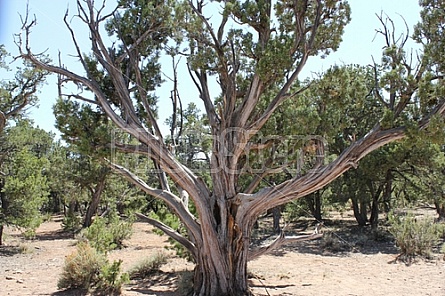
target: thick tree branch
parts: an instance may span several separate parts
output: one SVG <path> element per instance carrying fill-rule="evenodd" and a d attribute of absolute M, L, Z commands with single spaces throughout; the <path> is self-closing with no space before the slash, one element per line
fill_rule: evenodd
<path fill-rule="evenodd" d="M 251 123 L 248 129 L 251 130 L 260 130 L 262 126 L 266 123 L 278 106 L 286 99 L 291 97 L 287 94 L 292 84 L 293 84 L 304 67 L 310 55 L 313 54 L 313 50 L 315 39 L 316 34 L 319 27 L 321 23 L 322 5 L 321 1 L 317 0 L 317 5 L 316 12 L 313 23 L 310 27 L 310 36 L 308 41 L 305 41 L 302 55 L 295 69 L 289 78 L 271 102 L 263 113 L 258 119 Z M 247 123 L 248 117 L 250 117 L 250 113 L 243 111 L 240 122 L 243 123 Z M 300 40 L 304 40 L 307 32 L 305 30 L 305 34 L 301 33 L 299 37 Z M 294 96 L 304 91 L 308 86 L 301 89 L 291 96 Z M 301 19 L 304 19 L 304 15 L 306 14 L 306 11 L 303 11 Z M 297 48 L 293 49 L 297 51 Z"/>
<path fill-rule="evenodd" d="M 252 250 L 249 253 L 248 261 L 251 261 L 256 259 L 261 256 L 266 254 L 286 244 L 305 241 L 318 239 L 324 236 L 323 235 L 322 233 L 316 233 L 308 235 L 303 235 L 287 237 L 285 236 L 284 232 L 281 232 L 281 233 L 273 242 L 268 245 L 267 246 Z"/>
<path fill-rule="evenodd" d="M 195 203 L 200 217 L 208 206 L 206 196 L 209 197 L 209 191 L 203 182 L 184 166 L 177 161 L 164 144 L 157 137 L 146 131 L 137 117 L 135 112 L 121 73 L 111 65 L 108 64 L 103 58 L 99 58 L 111 77 L 115 77 L 113 81 L 117 90 L 117 95 L 124 106 L 124 110 L 119 116 L 111 105 L 107 97 L 102 91 L 99 85 L 93 77 L 87 78 L 74 73 L 64 68 L 51 65 L 40 60 L 31 52 L 28 41 L 29 36 L 30 24 L 25 31 L 26 37 L 25 50 L 21 47 L 19 47 L 21 57 L 29 61 L 39 68 L 49 72 L 59 74 L 70 79 L 72 81 L 86 87 L 94 93 L 95 97 L 105 114 L 123 131 L 131 135 L 142 143 L 146 144 L 151 150 L 157 161 L 161 164 L 164 171 L 171 176 L 174 182 L 178 183 L 179 186 L 187 190 Z M 97 36 L 99 32 L 92 32 L 93 47 L 96 54 L 102 54 L 95 44 L 95 40 L 99 42 Z M 122 118 L 121 116 L 128 113 L 131 118 Z M 95 27 L 96 25 L 90 23 L 90 29 Z"/>
<path fill-rule="evenodd" d="M 158 198 L 162 200 L 172 209 L 191 232 L 196 239 L 200 239 L 200 227 L 195 218 L 185 206 L 181 199 L 172 193 L 168 191 L 154 188 L 148 185 L 142 180 L 137 176 L 125 168 L 112 162 L 108 162 L 109 166 L 117 172 L 126 177 L 129 181 L 137 186 L 145 192 L 153 197 Z"/>
<path fill-rule="evenodd" d="M 152 225 L 161 230 L 167 235 L 175 240 L 181 244 L 188 250 L 191 252 L 194 257 L 196 257 L 197 253 L 197 249 L 195 245 L 190 241 L 179 233 L 170 227 L 159 221 L 146 216 L 140 213 L 136 213 L 136 216 L 140 219 Z"/>
<path fill-rule="evenodd" d="M 388 130 L 381 130 L 378 124 L 374 129 L 361 139 L 355 142 L 333 161 L 329 164 L 312 170 L 308 173 L 300 177 L 296 177 L 273 187 L 267 187 L 252 195 L 239 195 L 240 200 L 244 200 L 244 204 L 238 212 L 238 218 L 241 219 L 248 214 L 257 216 L 266 210 L 286 203 L 291 200 L 305 196 L 322 188 L 340 176 L 349 169 L 358 165 L 358 161 L 371 152 L 391 142 L 402 139 L 405 135 L 405 128 L 401 127 Z"/>

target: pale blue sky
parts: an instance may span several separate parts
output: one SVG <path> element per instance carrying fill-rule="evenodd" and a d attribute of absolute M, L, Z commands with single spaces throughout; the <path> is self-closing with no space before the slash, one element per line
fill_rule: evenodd
<path fill-rule="evenodd" d="M 311 58 L 302 74 L 303 78 L 327 69 L 334 64 L 359 64 L 366 65 L 372 63 L 372 55 L 378 62 L 384 41 L 379 35 L 373 42 L 375 35 L 375 29 L 381 27 L 375 13 L 380 14 L 382 10 L 393 19 L 400 33 L 404 29 L 404 25 L 399 14 L 403 15 L 409 26 L 412 34 L 412 27 L 419 21 L 419 11 L 418 0 L 350 0 L 352 11 L 352 21 L 346 28 L 343 40 L 338 51 L 323 59 L 316 57 Z M 63 22 L 63 17 L 68 6 L 73 15 L 75 11 L 75 0 L 29 0 L 29 4 L 31 15 L 35 15 L 37 19 L 37 26 L 33 28 L 31 38 L 31 45 L 34 52 L 46 51 L 57 62 L 57 52 L 61 52 L 63 63 L 73 71 L 82 71 L 78 61 L 69 55 L 75 53 L 72 44 L 71 39 Z M 25 15 L 27 0 L 0 0 L 0 44 L 5 44 L 7 50 L 13 54 L 18 53 L 13 41 L 13 34 L 20 32 L 20 14 Z M 33 108 L 30 115 L 41 128 L 54 131 L 54 117 L 52 113 L 52 106 L 57 96 L 56 78 L 48 78 L 48 83 L 42 90 L 39 96 L 40 104 L 39 108 Z M 160 104 L 160 117 L 163 121 L 168 115 L 171 109 L 169 97 L 170 86 L 166 85 L 159 95 L 161 102 L 168 102 Z M 180 80 L 180 90 L 185 101 L 197 100 L 191 81 L 187 77 L 187 80 Z M 85 30 L 80 29 L 78 35 L 80 45 L 86 50 L 89 48 L 88 35 Z M 171 63 L 168 59 L 165 71 L 170 71 Z M 74 28 L 81 28 L 77 26 L 74 19 L 73 24 Z"/>

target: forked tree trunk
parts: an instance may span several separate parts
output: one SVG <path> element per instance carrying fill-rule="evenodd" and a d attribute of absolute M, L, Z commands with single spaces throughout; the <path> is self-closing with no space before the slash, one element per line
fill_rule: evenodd
<path fill-rule="evenodd" d="M 117 127 L 139 141 L 141 145 L 129 145 L 122 143 L 114 143 L 123 152 L 136 152 L 156 160 L 175 184 L 188 191 L 198 213 L 196 217 L 189 212 L 180 198 L 163 186 L 159 189 L 150 186 L 125 168 L 110 162 L 110 166 L 121 173 L 145 192 L 166 202 L 180 218 L 193 237 L 191 242 L 161 222 L 153 223 L 192 251 L 197 264 L 195 275 L 194 294 L 201 296 L 241 296 L 249 294 L 247 283 L 247 262 L 250 255 L 248 248 L 253 221 L 263 212 L 319 190 L 353 167 L 366 155 L 384 145 L 405 138 L 405 127 L 383 128 L 378 123 L 362 138 L 356 139 L 332 161 L 324 164 L 321 144 L 317 153 L 316 165 L 305 175 L 298 175 L 275 186 L 269 186 L 256 192 L 252 189 L 247 193 L 240 193 L 238 178 L 243 155 L 248 155 L 254 147 L 253 136 L 258 133 L 285 99 L 290 97 L 291 89 L 309 57 L 319 50 L 315 36 L 320 25 L 331 21 L 331 10 L 323 8 L 323 1 L 316 1 L 317 5 L 290 4 L 298 13 L 295 24 L 299 35 L 290 56 L 297 56 L 297 50 L 303 49 L 298 61 L 292 61 L 295 68 L 281 88 L 261 112 L 259 106 L 265 93 L 283 77 L 272 78 L 265 82 L 261 71 L 253 73 L 247 93 L 239 97 L 237 86 L 237 67 L 229 62 L 221 39 L 225 34 L 224 27 L 227 21 L 227 16 L 223 20 L 217 34 L 202 13 L 203 2 L 199 1 L 195 7 L 192 0 L 188 2 L 198 18 L 202 20 L 206 42 L 198 41 L 197 47 L 204 49 L 209 46 L 215 50 L 219 82 L 222 92 L 222 102 L 216 105 L 210 90 L 208 81 L 208 67 L 189 67 L 189 71 L 202 99 L 213 136 L 211 170 L 212 187 L 210 188 L 188 168 L 181 164 L 171 153 L 164 141 L 160 132 L 153 134 L 147 131 L 148 125 L 160 130 L 150 106 L 144 103 L 147 98 L 141 100 L 143 108 L 141 113 L 132 95 L 145 96 L 146 91 L 141 87 L 140 57 L 131 53 L 139 51 L 137 42 L 128 47 L 124 46 L 124 53 L 116 59 L 113 50 L 109 52 L 98 29 L 107 18 L 100 15 L 103 9 L 95 9 L 93 0 L 83 1 L 78 0 L 79 16 L 90 28 L 90 38 L 94 56 L 100 68 L 107 72 L 116 92 L 112 101 L 94 75 L 82 76 L 74 73 L 63 67 L 54 66 L 32 54 L 28 42 L 29 32 L 34 22 L 23 24 L 25 38 L 19 37 L 20 56 L 41 69 L 61 75 L 65 83 L 71 81 L 94 92 L 94 101 Z M 258 47 L 268 49 L 270 37 L 273 33 L 269 20 L 273 4 L 268 1 L 263 5 L 268 7 L 260 16 L 261 21 L 255 27 L 259 34 Z M 430 119 L 436 114 L 443 116 L 445 112 L 445 102 L 441 101 L 431 112 L 418 122 L 419 130 L 428 127 Z M 355 214 L 360 224 L 366 224 L 366 202 L 353 201 Z M 129 90 L 128 79 L 122 72 L 123 60 L 128 58 L 129 62 L 126 66 L 135 78 L 139 93 Z M 392 100 L 389 105 L 396 119 L 410 101 L 401 99 L 399 103 Z M 91 72 L 75 39 L 74 32 L 65 18 L 65 22 L 72 34 L 78 57 L 87 71 Z M 400 94 L 409 98 L 419 87 L 415 83 Z M 258 65 L 270 58 L 268 51 L 254 62 Z M 412 73 L 419 79 L 423 77 L 423 67 L 419 67 L 417 74 Z M 233 63 L 237 63 L 237 50 L 232 50 L 234 55 Z M 148 27 L 147 32 L 156 32 L 157 27 Z M 90 103 L 92 101 L 79 95 L 80 99 Z M 292 96 L 304 90 L 304 86 Z M 207 38 L 208 32 L 213 38 Z M 141 120 L 141 114 L 147 115 Z"/>
<path fill-rule="evenodd" d="M 367 214 L 367 206 L 366 202 L 362 201 L 361 201 L 356 197 L 351 198 L 351 199 L 353 210 L 354 215 L 359 226 L 363 227 L 364 226 L 365 226 L 368 221 Z"/>
<path fill-rule="evenodd" d="M 247 275 L 247 267 L 249 252 L 249 248 L 250 226 L 246 235 L 240 235 L 241 230 L 234 227 L 232 218 L 229 218 L 226 224 L 227 228 L 234 231 L 228 231 L 226 235 L 219 233 L 218 242 L 203 242 L 208 245 L 199 251 L 198 258 L 195 268 L 194 281 L 194 295 L 199 296 L 217 295 L 226 296 L 237 296 L 252 295 L 249 290 Z"/>
<path fill-rule="evenodd" d="M 96 186 L 94 190 L 90 190 L 92 191 L 92 199 L 88 207 L 85 217 L 83 225 L 84 228 L 89 227 L 92 223 L 92 217 L 96 214 L 98 206 L 99 206 L 101 196 L 103 191 L 105 187 L 105 178 L 101 180 L 100 180 L 98 184 Z"/>
<path fill-rule="evenodd" d="M 242 296 L 247 295 L 251 295 L 248 288 L 247 273 L 247 255 L 236 258 L 222 257 L 217 258 L 217 262 L 212 262 L 210 253 L 213 253 L 218 250 L 208 250 L 210 251 L 200 252 L 200 258 L 195 267 L 194 284 L 194 295 L 205 296 L 210 295 L 233 296 L 237 295 Z M 215 272 L 215 269 L 219 266 L 234 266 L 233 270 L 231 271 L 227 268 L 226 278 L 221 278 L 219 272 Z"/>

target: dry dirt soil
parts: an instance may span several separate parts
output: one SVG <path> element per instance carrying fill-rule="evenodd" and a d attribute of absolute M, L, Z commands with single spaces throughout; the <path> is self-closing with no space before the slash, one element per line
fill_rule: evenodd
<path fill-rule="evenodd" d="M 418 260 L 408 265 L 402 262 L 392 263 L 398 252 L 391 242 L 378 243 L 360 237 L 352 239 L 338 232 L 334 237 L 340 239 L 332 246 L 341 252 L 333 252 L 328 250 L 329 243 L 323 240 L 302 243 L 291 245 L 249 263 L 250 285 L 255 295 L 306 295 L 310 296 L 337 295 L 410 295 L 445 295 L 445 263 L 441 255 L 436 255 L 432 260 Z M 75 291 L 57 291 L 57 282 L 65 257 L 75 249 L 73 236 L 62 232 L 60 217 L 54 217 L 51 221 L 45 222 L 37 231 L 37 238 L 31 241 L 24 241 L 18 231 L 7 228 L 5 236 L 5 245 L 0 248 L 0 295 L 81 295 Z M 122 259 L 124 270 L 128 270 L 143 259 L 161 251 L 170 252 L 164 249 L 168 244 L 166 237 L 153 233 L 151 226 L 139 222 L 134 224 L 134 232 L 131 238 L 125 242 L 126 248 L 109 253 L 111 260 Z M 180 294 L 177 290 L 180 274 L 193 269 L 193 265 L 182 259 L 175 258 L 172 253 L 169 263 L 162 267 L 162 271 L 150 279 L 138 282 L 134 281 L 124 287 L 123 296 L 143 295 L 158 295 L 175 296 Z"/>

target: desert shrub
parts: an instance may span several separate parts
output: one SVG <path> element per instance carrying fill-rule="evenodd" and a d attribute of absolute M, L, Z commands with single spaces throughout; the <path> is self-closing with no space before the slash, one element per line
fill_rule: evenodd
<path fill-rule="evenodd" d="M 58 281 L 58 289 L 71 289 L 94 290 L 96 294 L 110 295 L 119 293 L 123 284 L 128 281 L 128 274 L 121 274 L 121 261 L 115 261 L 110 264 L 104 254 L 97 251 L 87 242 L 80 242 L 75 251 L 66 257 L 62 273 Z"/>
<path fill-rule="evenodd" d="M 97 278 L 102 268 L 106 263 L 106 258 L 103 254 L 99 253 L 93 248 L 92 248 L 88 242 L 79 242 L 75 251 L 66 257 L 62 273 L 58 281 L 58 289 L 72 289 L 76 288 L 88 290 L 93 285 L 97 282 Z"/>
<path fill-rule="evenodd" d="M 34 228 L 30 228 L 26 229 L 26 230 L 22 232 L 23 237 L 27 240 L 32 240 L 36 238 L 36 229 Z"/>
<path fill-rule="evenodd" d="M 66 231 L 78 231 L 81 227 L 81 218 L 76 215 L 71 214 L 67 214 L 63 219 L 62 224 L 62 228 Z"/>
<path fill-rule="evenodd" d="M 17 249 L 18 253 L 23 254 L 33 253 L 32 252 L 32 251 L 29 247 L 28 245 L 24 244 L 19 244 L 17 247 Z"/>
<path fill-rule="evenodd" d="M 350 246 L 344 241 L 339 238 L 341 237 L 339 237 L 333 233 L 329 232 L 326 232 L 328 233 L 325 233 L 320 241 L 320 247 L 323 249 L 334 253 L 346 251 L 348 250 Z"/>
<path fill-rule="evenodd" d="M 159 252 L 147 258 L 140 262 L 129 271 L 130 277 L 132 279 L 142 279 L 147 277 L 151 275 L 155 272 L 159 270 L 160 267 L 168 262 L 168 257 L 165 253 L 161 252 Z"/>
<path fill-rule="evenodd" d="M 88 240 L 92 246 L 96 249 L 101 252 L 105 252 L 123 247 L 123 241 L 131 236 L 132 232 L 132 221 L 125 221 L 121 220 L 117 214 L 113 214 L 106 218 L 102 217 L 96 217 L 91 225 L 87 229 L 82 230 L 78 237 L 79 240 Z"/>
<path fill-rule="evenodd" d="M 174 229 L 178 232 L 185 237 L 189 237 L 186 229 L 180 222 L 178 217 L 169 212 L 167 208 L 159 208 L 158 211 L 150 213 L 150 217 L 161 221 L 165 224 Z M 175 252 L 177 257 L 183 258 L 190 262 L 194 261 L 192 254 L 181 244 L 172 238 L 168 238 L 170 245 L 166 248 Z M 161 230 L 157 229 L 153 229 L 154 233 L 161 235 L 165 234 Z"/>
<path fill-rule="evenodd" d="M 443 233 L 444 228 L 443 225 L 435 223 L 433 218 L 418 218 L 410 213 L 403 216 L 392 213 L 388 216 L 389 227 L 389 231 L 394 237 L 396 244 L 399 248 L 402 256 L 408 259 L 417 255 L 425 257 L 429 257 L 431 255 L 432 249 L 439 241 Z"/>
<path fill-rule="evenodd" d="M 114 261 L 110 264 L 108 263 L 102 266 L 99 276 L 99 280 L 95 288 L 96 292 L 105 295 L 109 295 L 120 294 L 123 285 L 129 281 L 129 277 L 128 273 L 121 273 L 121 268 L 122 260 L 117 260 L 119 261 Z"/>

